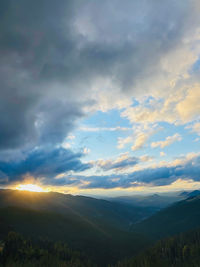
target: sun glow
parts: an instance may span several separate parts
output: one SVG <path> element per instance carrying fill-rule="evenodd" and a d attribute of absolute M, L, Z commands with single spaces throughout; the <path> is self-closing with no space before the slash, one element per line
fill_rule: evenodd
<path fill-rule="evenodd" d="M 26 191 L 37 192 L 48 192 L 48 190 L 46 190 L 39 186 L 34 184 L 21 184 L 15 188 L 18 190 Z"/>

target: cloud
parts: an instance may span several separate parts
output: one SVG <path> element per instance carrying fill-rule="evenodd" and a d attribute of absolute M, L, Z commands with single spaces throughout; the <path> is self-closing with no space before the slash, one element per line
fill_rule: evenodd
<path fill-rule="evenodd" d="M 134 151 L 141 149 L 144 147 L 149 138 L 159 130 L 162 128 L 160 128 L 156 129 L 157 125 L 155 124 L 150 127 L 146 125 L 140 125 L 136 126 L 134 130 L 134 134 L 125 138 L 118 137 L 118 143 L 117 148 L 121 149 L 125 147 L 126 144 L 133 143 L 132 147 L 130 148 Z"/>
<path fill-rule="evenodd" d="M 149 137 L 150 136 L 146 133 L 138 133 L 135 140 L 134 144 L 131 148 L 133 151 L 143 148 L 145 144 Z"/>
<path fill-rule="evenodd" d="M 17 5 L 12 1 L 7 2 L 3 0 L 0 4 L 0 8 L 3 12 L 1 18 L 2 22 L 0 44 L 0 55 L 2 59 L 0 66 L 0 77 L 1 81 L 0 98 L 0 104 L 1 108 L 0 123 L 1 130 L 0 137 L 0 149 L 23 147 L 27 145 L 32 147 L 40 143 L 47 142 L 53 144 L 62 141 L 65 136 L 73 129 L 75 124 L 78 119 L 84 116 L 83 108 L 84 104 L 80 103 L 80 99 L 74 98 L 73 90 L 69 77 L 70 68 L 66 64 L 71 62 L 69 54 L 73 52 L 71 36 L 69 38 L 69 22 L 66 21 L 66 36 L 61 28 L 64 27 L 63 18 L 67 20 L 72 9 L 72 3 L 61 0 L 57 6 L 53 1 L 36 1 L 31 4 L 24 0 L 20 0 Z M 69 82 L 65 84 L 64 80 Z"/>
<path fill-rule="evenodd" d="M 197 122 L 192 125 L 190 125 L 186 126 L 186 129 L 192 129 L 192 132 L 195 133 L 200 136 L 200 122 Z"/>
<path fill-rule="evenodd" d="M 146 162 L 151 161 L 155 158 L 154 157 L 147 155 L 142 155 L 144 156 L 140 156 L 140 161 L 142 162 Z"/>
<path fill-rule="evenodd" d="M 91 150 L 89 148 L 85 147 L 84 146 L 83 153 L 84 154 L 86 155 L 91 153 Z"/>
<path fill-rule="evenodd" d="M 173 92 L 166 96 L 151 99 L 147 104 L 146 99 L 140 102 L 139 102 L 138 106 L 134 107 L 129 107 L 121 113 L 122 117 L 126 117 L 133 123 L 144 123 L 149 124 L 159 122 L 166 122 L 176 124 L 184 124 L 190 122 L 199 118 L 200 110 L 199 104 L 200 100 L 200 83 L 193 83 L 193 81 L 185 80 L 185 83 L 188 84 L 187 87 L 179 84 L 173 88 Z"/>
<path fill-rule="evenodd" d="M 173 183 L 179 179 L 186 180 L 200 181 L 199 173 L 200 171 L 200 155 L 187 155 L 189 156 L 181 159 L 177 159 L 177 161 L 170 164 L 166 162 L 163 166 L 157 166 L 150 168 L 146 168 L 126 174 L 121 174 L 113 175 L 115 174 L 104 176 L 98 176 L 82 177 L 81 179 L 88 181 L 86 185 L 81 185 L 81 183 L 78 185 L 82 188 L 102 188 L 106 189 L 117 188 L 130 188 L 140 186 L 146 187 L 151 186 L 160 186 L 169 185 Z"/>
<path fill-rule="evenodd" d="M 79 128 L 81 131 L 88 132 L 93 132 L 108 131 L 112 132 L 117 131 L 127 131 L 131 130 L 131 128 L 123 127 L 120 126 L 116 127 L 87 127 L 83 126 Z"/>
<path fill-rule="evenodd" d="M 117 148 L 121 149 L 125 147 L 125 145 L 132 142 L 133 141 L 133 137 L 131 136 L 127 136 L 129 137 L 123 138 L 119 137 L 118 139 L 118 143 Z"/>
<path fill-rule="evenodd" d="M 0 183 L 3 184 L 3 183 L 8 184 L 17 181 L 23 180 L 27 176 L 33 176 L 35 179 L 42 178 L 53 180 L 57 175 L 67 172 L 66 173 L 70 171 L 79 172 L 83 171 L 92 167 L 90 164 L 84 163 L 81 162 L 81 157 L 83 157 L 83 153 L 74 153 L 69 150 L 63 148 L 45 149 L 39 148 L 29 152 L 28 154 L 26 153 L 24 158 L 12 160 L 13 161 L 6 161 L 0 160 L 0 166 L 1 178 L 3 175 L 4 179 L 0 178 Z M 6 176 L 6 182 L 4 181 Z"/>
<path fill-rule="evenodd" d="M 89 111 L 100 109 L 104 111 L 113 108 L 123 108 L 131 104 L 132 97 L 142 97 L 148 93 L 155 93 L 150 87 L 157 88 L 154 83 L 161 77 L 168 77 L 170 63 L 166 61 L 171 51 L 179 51 L 180 47 L 187 45 L 198 38 L 194 35 L 199 24 L 198 1 L 175 2 L 171 0 L 160 3 L 153 1 L 127 1 L 123 4 L 120 0 L 86 1 L 71 0 L 67 1 L 61 0 L 57 3 L 52 0 L 45 0 L 32 2 L 21 0 L 17 2 L 3 0 L 0 4 L 1 15 L 0 62 L 0 78 L 1 82 L 0 99 L 0 145 L 0 149 L 17 148 L 28 146 L 32 147 L 44 142 L 51 144 L 60 143 L 72 131 L 79 119 L 89 114 Z M 196 56 L 196 49 L 190 49 Z M 196 58 L 191 56 L 193 63 Z M 176 65 L 180 66 L 180 59 Z M 181 111 L 181 105 L 177 111 Z M 191 116 L 186 114 L 187 119 Z"/>
<path fill-rule="evenodd" d="M 165 147 L 170 145 L 174 143 L 175 142 L 180 141 L 182 140 L 182 136 L 181 138 L 180 134 L 177 133 L 172 136 L 168 136 L 164 141 L 160 141 L 152 142 L 151 145 L 152 148 L 160 147 L 161 148 L 165 148 Z"/>
<path fill-rule="evenodd" d="M 111 159 L 103 160 L 104 159 L 98 160 L 99 161 L 93 163 L 95 167 L 96 164 L 100 169 L 101 169 L 104 171 L 108 171 L 112 170 L 117 171 L 123 171 L 130 168 L 135 166 L 140 163 L 145 162 L 151 161 L 153 158 L 147 155 L 139 156 L 141 157 L 130 156 L 128 152 L 120 154 L 120 156 L 115 159 Z"/>
<path fill-rule="evenodd" d="M 67 142 L 64 142 L 64 144 L 63 142 L 61 146 L 66 149 L 67 149 L 71 148 L 71 144 Z"/>
<path fill-rule="evenodd" d="M 124 189 L 137 187 L 141 187 L 146 188 L 154 186 L 161 186 L 172 185 L 180 180 L 184 181 L 200 181 L 199 172 L 200 174 L 200 158 L 199 154 L 193 154 L 189 154 L 184 157 L 178 158 L 170 162 L 162 162 L 158 164 L 151 167 L 142 168 L 142 169 L 127 173 L 123 173 L 104 175 L 90 175 L 86 176 L 73 174 L 60 174 L 58 178 L 54 179 L 44 178 L 39 181 L 44 185 L 65 186 L 75 186 L 79 189 L 120 189 Z M 107 160 L 107 167 L 104 163 L 105 168 L 116 167 L 118 168 L 118 166 L 114 166 L 115 163 L 110 163 Z"/>
<path fill-rule="evenodd" d="M 200 135 L 200 123 L 195 123 L 192 128 L 193 132 L 198 133 L 196 134 Z"/>
<path fill-rule="evenodd" d="M 182 120 L 182 121 L 187 122 L 194 119 L 199 117 L 200 111 L 200 84 L 196 84 L 189 90 L 188 90 L 186 95 L 184 99 L 177 104 L 176 109 Z"/>
<path fill-rule="evenodd" d="M 100 168 L 105 171 L 114 170 L 123 170 L 134 166 L 140 162 L 140 160 L 138 157 L 130 156 L 129 157 L 129 153 L 124 153 L 119 156 L 119 157 L 114 160 L 110 159 L 106 160 L 98 160 L 96 163 L 96 165 Z"/>
<path fill-rule="evenodd" d="M 74 140 L 76 137 L 73 135 L 69 135 L 67 138 L 67 139 L 72 140 Z"/>
<path fill-rule="evenodd" d="M 124 1 L 118 0 L 87 1 L 72 0 L 66 1 L 40 0 L 31 1 L 23 0 L 13 1 L 1 0 L 0 5 L 1 30 L 0 43 L 0 82 L 0 157 L 6 156 L 6 160 L 0 160 L 0 168 L 3 181 L 19 179 L 28 172 L 36 176 L 47 175 L 46 179 L 67 170 L 81 171 L 90 167 L 80 161 L 81 155 L 59 147 L 82 119 L 98 110 L 106 111 L 116 108 L 125 110 L 123 115 L 134 123 L 143 124 L 148 123 L 152 124 L 157 121 L 167 121 L 173 123 L 178 120 L 184 123 L 198 118 L 199 111 L 199 94 L 198 75 L 190 75 L 191 66 L 198 60 L 199 52 L 199 1 L 180 1 L 128 0 Z M 152 133 L 143 130 L 134 132 L 134 136 L 119 139 L 118 148 L 123 148 L 125 144 L 131 143 L 134 151 L 143 147 Z M 127 130 L 122 127 L 109 127 L 102 130 L 116 131 Z M 147 96 L 151 96 L 155 100 L 149 105 L 143 105 Z M 139 102 L 137 107 L 131 106 L 134 98 Z M 98 131 L 103 129 L 90 127 L 91 131 Z M 110 186 L 115 184 L 114 179 Z"/>

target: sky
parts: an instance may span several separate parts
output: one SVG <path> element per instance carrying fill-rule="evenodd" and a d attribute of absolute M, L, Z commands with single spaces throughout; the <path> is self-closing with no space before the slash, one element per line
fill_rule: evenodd
<path fill-rule="evenodd" d="M 159 192 L 200 189 L 200 9 L 200 2 L 196 0 L 167 1 L 147 0 L 67 0 L 17 0 L 0 0 L 0 7 L 0 182 L 0 188 L 16 188 L 26 183 L 40 186 L 44 189 L 73 194 L 114 196 L 119 195 L 131 195 L 137 193 Z"/>

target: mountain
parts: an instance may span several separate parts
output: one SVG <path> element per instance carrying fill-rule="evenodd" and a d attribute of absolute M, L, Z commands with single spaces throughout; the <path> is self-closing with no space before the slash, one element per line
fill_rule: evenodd
<path fill-rule="evenodd" d="M 145 209 L 123 204 L 106 201 L 87 197 L 66 195 L 57 193 L 42 193 L 28 192 L 13 190 L 0 190 L 0 221 L 6 230 L 0 230 L 2 236 L 10 230 L 23 234 L 27 238 L 48 238 L 49 240 L 66 242 L 73 249 L 82 251 L 101 266 L 105 266 L 106 262 L 113 262 L 119 259 L 136 253 L 146 246 L 150 242 L 141 234 L 132 233 L 128 232 L 129 225 L 135 222 L 144 215 Z"/>
<path fill-rule="evenodd" d="M 140 232 L 149 237 L 153 239 L 158 239 L 179 233 L 200 227 L 200 195 L 195 197 L 191 197 L 187 199 L 174 204 L 169 207 L 162 210 L 150 217 L 139 223 L 132 226 L 132 231 L 136 232 Z"/>
<path fill-rule="evenodd" d="M 183 195 L 175 193 L 173 194 L 162 194 L 142 195 L 126 196 L 122 196 L 111 198 L 108 199 L 111 201 L 120 203 L 124 203 L 139 207 L 143 207 L 148 208 L 152 211 L 152 214 L 159 210 L 168 206 L 174 203 L 184 199 L 188 197 L 188 195 Z"/>
<path fill-rule="evenodd" d="M 39 193 L 14 190 L 0 190 L 0 242 L 9 231 L 14 231 L 23 235 L 26 240 L 32 240 L 33 244 L 39 239 L 44 239 L 53 242 L 61 241 L 67 243 L 72 250 L 82 252 L 93 262 L 100 266 L 105 266 L 109 263 L 113 264 L 124 258 L 128 258 L 137 254 L 147 248 L 158 240 L 167 237 L 200 227 L 200 195 L 177 202 L 165 208 L 150 216 L 150 207 L 143 207 L 144 203 L 149 199 L 151 205 L 167 196 L 156 194 L 149 196 L 143 196 L 140 200 L 141 206 L 138 207 L 135 205 L 123 202 L 103 200 L 90 197 L 67 195 L 53 192 L 45 193 Z M 178 199 L 175 195 L 173 199 Z M 44 244 L 49 244 L 46 240 Z M 138 266 L 136 265 L 126 265 L 129 266 Z M 193 193 L 198 194 L 194 190 Z"/>
<path fill-rule="evenodd" d="M 131 225 L 151 215 L 153 213 L 150 209 L 143 207 L 139 207 L 127 204 L 128 203 L 118 203 L 100 199 L 96 199 L 91 197 L 79 196 L 75 196 L 71 195 L 52 192 L 46 193 L 39 193 L 26 191 L 12 190 L 0 190 L 0 208 L 13 207 L 35 210 L 36 211 L 55 212 L 61 214 L 67 214 L 71 216 L 75 216 L 80 218 L 92 224 L 100 223 L 101 224 L 108 224 L 124 230 L 128 230 Z"/>
<path fill-rule="evenodd" d="M 185 198 L 194 197 L 200 195 L 200 190 L 195 190 L 193 191 L 182 191 L 184 192 L 180 193 L 180 196 Z"/>
<path fill-rule="evenodd" d="M 188 191 L 184 191 L 180 193 L 179 196 L 184 198 L 188 198 L 189 191 L 188 193 Z"/>
<path fill-rule="evenodd" d="M 191 192 L 188 194 L 188 197 L 194 197 L 200 195 L 200 190 L 195 190 Z"/>

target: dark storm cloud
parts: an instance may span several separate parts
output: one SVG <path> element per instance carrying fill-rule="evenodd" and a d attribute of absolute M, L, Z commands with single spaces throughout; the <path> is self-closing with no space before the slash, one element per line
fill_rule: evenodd
<path fill-rule="evenodd" d="M 186 160 L 179 164 L 175 166 L 168 166 L 153 168 L 148 168 L 137 171 L 127 174 L 118 174 L 95 176 L 70 176 L 70 175 L 65 178 L 60 179 L 53 181 L 53 185 L 68 185 L 69 181 L 76 184 L 81 188 L 88 189 L 99 189 L 126 188 L 135 187 L 143 185 L 150 186 L 160 186 L 169 185 L 179 179 L 190 179 L 194 181 L 200 181 L 200 156 L 197 156 L 189 160 Z M 45 184 L 51 184 L 51 180 L 45 180 Z M 73 180 L 70 179 L 73 178 Z"/>
<path fill-rule="evenodd" d="M 22 1 L 11 1 L 1 1 L 0 6 L 1 13 L 0 36 L 0 54 L 1 58 L 0 71 L 0 126 L 1 130 L 0 137 L 0 148 L 20 147 L 28 143 L 35 144 L 41 139 L 54 143 L 56 134 L 57 141 L 61 141 L 73 127 L 75 120 L 83 116 L 82 107 L 75 98 L 71 104 L 70 95 L 66 90 L 64 97 L 60 95 L 59 84 L 52 89 L 52 80 L 56 80 L 62 82 L 62 77 L 63 69 L 68 68 L 62 64 L 66 61 L 70 67 L 70 59 L 73 48 L 73 42 L 69 37 L 68 20 L 70 20 L 71 6 L 70 1 L 59 1 L 59 4 L 54 1 Z M 66 70 L 64 75 L 70 77 L 71 73 Z M 66 17 L 66 23 L 62 22 Z"/>
<path fill-rule="evenodd" d="M 1 180 L 1 184 L 17 181 L 23 180 L 27 175 L 35 177 L 36 179 L 39 178 L 44 177 L 50 181 L 58 175 L 64 172 L 72 171 L 76 172 L 85 170 L 91 168 L 90 164 L 85 164 L 81 162 L 80 158 L 84 155 L 80 153 L 73 153 L 69 150 L 61 148 L 56 148 L 54 149 L 35 149 L 27 154 L 27 152 L 25 158 L 17 159 L 10 161 L 0 161 L 0 170 L 2 179 Z"/>

